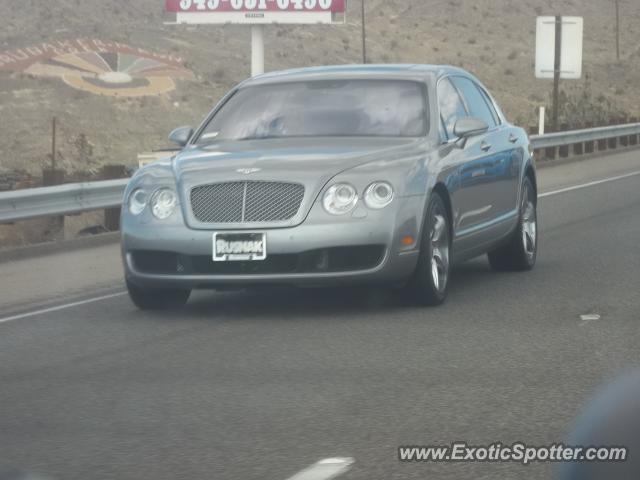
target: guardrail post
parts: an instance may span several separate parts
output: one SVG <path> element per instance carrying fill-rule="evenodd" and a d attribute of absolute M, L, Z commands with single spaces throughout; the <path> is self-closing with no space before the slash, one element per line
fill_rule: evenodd
<path fill-rule="evenodd" d="M 597 141 L 597 152 L 606 151 L 608 146 L 608 142 L 607 139 L 602 139 Z"/>
<path fill-rule="evenodd" d="M 628 147 L 629 145 L 630 136 L 628 135 L 624 135 L 626 136 L 621 136 L 619 139 L 619 144 L 623 147 Z M 620 124 L 624 124 L 628 123 L 628 121 L 626 117 L 624 117 L 620 119 Z"/>
<path fill-rule="evenodd" d="M 559 147 L 558 151 L 559 157 L 563 158 L 567 158 L 569 155 L 569 145 L 566 145 Z M 566 131 L 570 128 L 569 127 L 566 123 L 561 125 L 560 130 L 561 131 Z"/>
<path fill-rule="evenodd" d="M 58 239 L 58 237 L 64 237 L 65 221 L 65 215 L 58 215 L 56 216 L 52 216 L 46 219 L 47 224 L 45 228 L 44 235 L 52 239 Z M 42 171 L 42 182 L 44 187 L 61 185 L 64 184 L 64 178 L 65 174 L 64 170 L 52 168 L 44 168 Z"/>
<path fill-rule="evenodd" d="M 636 134 L 629 136 L 629 144 L 632 146 L 634 146 L 638 144 L 638 135 Z M 638 118 L 637 117 L 633 117 L 629 119 L 630 123 L 636 123 L 638 122 Z"/>
<path fill-rule="evenodd" d="M 104 216 L 104 226 L 107 231 L 118 231 L 120 227 L 120 216 L 121 208 L 119 207 L 105 209 Z M 118 179 L 127 177 L 125 165 L 106 165 L 102 167 L 101 178 L 107 180 Z"/>
<path fill-rule="evenodd" d="M 595 152 L 595 142 L 593 141 L 588 141 L 584 143 L 584 150 L 586 154 L 591 154 Z M 584 125 L 586 129 L 593 128 L 593 122 L 588 122 Z"/>
<path fill-rule="evenodd" d="M 544 158 L 548 160 L 554 160 L 556 157 L 556 147 L 546 147 L 544 151 Z"/>
<path fill-rule="evenodd" d="M 557 148 L 555 147 L 546 147 L 544 155 L 545 159 L 550 160 L 551 160 L 555 159 L 556 155 Z M 547 133 L 553 132 L 557 131 L 553 128 L 550 128 L 548 132 Z"/>
<path fill-rule="evenodd" d="M 583 155 L 584 153 L 585 142 L 579 142 L 577 143 L 572 144 L 572 153 L 574 156 L 577 155 Z M 581 128 L 585 128 L 583 127 L 578 127 Z"/>
<path fill-rule="evenodd" d="M 618 137 L 612 137 L 607 140 L 607 148 L 610 149 L 616 149 L 618 145 Z M 613 120 L 615 121 L 609 121 L 609 125 L 613 125 L 617 124 L 617 121 Z"/>
<path fill-rule="evenodd" d="M 573 155 L 583 155 L 584 151 L 584 144 L 582 143 L 576 143 L 572 145 L 573 149 Z"/>

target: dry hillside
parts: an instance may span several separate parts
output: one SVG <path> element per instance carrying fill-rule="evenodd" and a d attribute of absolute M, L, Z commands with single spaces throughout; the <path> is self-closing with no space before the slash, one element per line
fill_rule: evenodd
<path fill-rule="evenodd" d="M 181 76 L 174 91 L 153 96 L 118 98 L 74 89 L 58 78 L 38 75 L 36 71 L 15 71 L 0 66 L 0 172 L 23 168 L 37 177 L 50 152 L 50 123 L 53 115 L 59 118 L 60 137 L 57 145 L 63 167 L 69 172 L 96 171 L 103 163 L 134 163 L 138 152 L 165 146 L 165 135 L 173 126 L 196 123 L 230 86 L 249 75 L 249 30 L 236 27 L 192 27 L 163 25 L 163 0 L 3 0 L 2 28 L 0 32 L 0 56 L 35 46 L 78 39 L 117 42 L 162 56 L 180 57 L 194 77 Z M 548 102 L 551 83 L 533 78 L 535 16 L 560 14 L 584 16 L 585 20 L 584 80 L 563 83 L 563 87 L 573 96 L 586 92 L 586 115 L 640 115 L 640 1 L 621 0 L 622 17 L 621 62 L 615 60 L 614 0 L 397 0 L 366 0 L 368 12 L 368 43 L 371 62 L 455 63 L 474 72 L 494 91 L 510 118 L 523 124 L 535 123 L 535 107 Z M 332 27 L 273 27 L 268 29 L 266 67 L 273 70 L 292 67 L 360 62 L 360 0 L 349 0 L 348 25 Z"/>

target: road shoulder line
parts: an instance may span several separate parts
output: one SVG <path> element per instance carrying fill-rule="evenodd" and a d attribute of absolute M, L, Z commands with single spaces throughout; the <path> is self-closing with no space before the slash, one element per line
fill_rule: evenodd
<path fill-rule="evenodd" d="M 637 171 L 625 174 L 598 180 L 592 181 L 582 184 L 567 187 L 539 194 L 538 197 L 541 198 L 552 196 L 568 192 L 582 189 L 602 184 L 624 179 L 640 175 L 640 171 Z"/>
<path fill-rule="evenodd" d="M 21 319 L 53 312 L 62 310 L 78 306 L 97 302 L 126 295 L 126 292 L 120 292 L 73 302 L 56 306 L 25 313 L 18 314 L 0 319 L 0 324 L 9 322 Z"/>

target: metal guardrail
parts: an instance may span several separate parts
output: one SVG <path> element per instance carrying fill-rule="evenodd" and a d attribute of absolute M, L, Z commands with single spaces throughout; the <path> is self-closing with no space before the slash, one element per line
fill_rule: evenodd
<path fill-rule="evenodd" d="M 67 184 L 56 186 L 26 189 L 4 192 L 0 193 L 0 223 L 3 223 L 45 216 L 70 214 L 119 206 L 122 202 L 123 195 L 128 179 L 99 181 Z"/>
<path fill-rule="evenodd" d="M 112 180 L 78 183 L 49 187 L 25 189 L 6 192 L 0 192 L 0 223 L 6 223 L 14 221 L 46 216 L 72 214 L 86 211 L 118 207 L 122 204 L 124 189 L 129 179 Z M 640 123 L 629 124 L 561 132 L 542 135 L 532 135 L 530 139 L 535 149 L 541 149 L 567 146 L 587 142 L 592 142 L 640 135 Z M 636 141 L 631 145 L 640 145 L 636 136 Z"/>
<path fill-rule="evenodd" d="M 579 143 L 596 141 L 635 135 L 640 135 L 640 123 L 628 124 L 569 131 L 530 136 L 531 142 L 535 149 L 547 148 L 565 146 Z"/>

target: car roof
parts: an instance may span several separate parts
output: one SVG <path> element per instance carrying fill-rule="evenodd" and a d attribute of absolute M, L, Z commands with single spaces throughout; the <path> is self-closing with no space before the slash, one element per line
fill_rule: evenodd
<path fill-rule="evenodd" d="M 343 65 L 312 67 L 270 72 L 254 77 L 243 82 L 242 86 L 250 86 L 264 84 L 280 83 L 311 80 L 352 79 L 357 78 L 364 79 L 368 78 L 423 81 L 429 78 L 438 78 L 448 74 L 471 75 L 461 68 L 445 65 L 400 64 L 367 64 L 365 65 Z"/>

